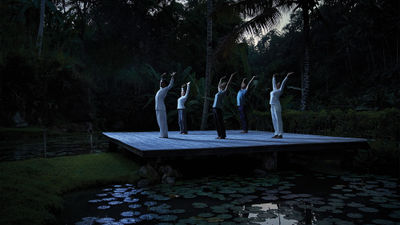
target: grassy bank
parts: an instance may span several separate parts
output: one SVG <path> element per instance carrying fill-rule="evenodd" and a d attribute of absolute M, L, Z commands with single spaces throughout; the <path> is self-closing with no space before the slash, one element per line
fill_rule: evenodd
<path fill-rule="evenodd" d="M 77 189 L 113 183 L 133 182 L 137 180 L 136 172 L 139 166 L 121 154 L 113 153 L 103 153 L 99 154 L 94 154 L 54 158 L 48 159 L 34 159 L 22 161 L 0 163 L 0 224 L 8 225 L 17 224 L 52 224 L 55 220 L 54 214 L 62 208 L 63 203 L 62 194 Z"/>

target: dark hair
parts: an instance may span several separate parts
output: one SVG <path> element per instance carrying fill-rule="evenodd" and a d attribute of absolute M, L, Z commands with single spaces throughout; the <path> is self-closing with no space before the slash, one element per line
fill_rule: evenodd
<path fill-rule="evenodd" d="M 227 83 L 228 82 L 222 82 L 219 86 L 219 88 L 224 89 L 226 87 Z"/>

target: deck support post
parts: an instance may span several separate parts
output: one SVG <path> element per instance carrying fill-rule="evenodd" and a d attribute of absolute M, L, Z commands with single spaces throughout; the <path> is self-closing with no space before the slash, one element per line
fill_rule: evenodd
<path fill-rule="evenodd" d="M 278 165 L 278 161 L 277 152 L 269 152 L 264 154 L 263 153 L 262 160 L 262 164 L 264 169 L 268 171 L 272 171 L 277 169 Z"/>

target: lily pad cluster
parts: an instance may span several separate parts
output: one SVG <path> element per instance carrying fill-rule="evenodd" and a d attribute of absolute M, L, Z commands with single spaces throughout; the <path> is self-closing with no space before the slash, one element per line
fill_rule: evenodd
<path fill-rule="evenodd" d="M 319 173 L 312 176 L 286 172 L 273 174 L 263 177 L 243 177 L 237 176 L 206 178 L 192 180 L 180 181 L 173 186 L 162 184 L 151 187 L 139 189 L 130 184 L 122 185 L 115 185 L 102 189 L 100 193 L 94 194 L 94 198 L 89 200 L 88 204 L 96 208 L 100 213 L 95 217 L 85 217 L 75 224 L 80 225 L 93 223 L 102 224 L 211 224 L 258 224 L 262 223 L 271 224 L 283 223 L 292 224 L 303 223 L 322 224 L 400 224 L 400 197 L 397 190 L 398 186 L 397 181 L 389 177 L 377 177 L 348 174 L 340 176 Z M 111 209 L 120 209 L 119 214 L 113 215 Z M 304 179 L 313 180 L 315 184 L 309 182 L 305 183 Z"/>

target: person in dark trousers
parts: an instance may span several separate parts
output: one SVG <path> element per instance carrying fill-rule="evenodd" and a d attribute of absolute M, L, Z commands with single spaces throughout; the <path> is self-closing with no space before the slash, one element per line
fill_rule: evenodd
<path fill-rule="evenodd" d="M 178 119 L 178 123 L 180 130 L 180 134 L 188 134 L 187 130 L 186 113 L 185 103 L 188 97 L 188 96 L 190 89 L 190 82 L 186 83 L 188 84 L 182 86 L 181 91 L 181 96 L 177 101 Z M 187 87 L 185 91 L 185 86 Z"/>
<path fill-rule="evenodd" d="M 225 139 L 226 137 L 226 132 L 223 119 L 222 107 L 223 105 L 223 97 L 224 97 L 233 77 L 235 73 L 232 73 L 227 83 L 226 82 L 222 82 L 226 77 L 227 76 L 222 77 L 219 82 L 218 87 L 218 91 L 215 95 L 213 106 L 213 113 L 215 121 L 215 125 L 217 130 L 218 135 L 217 139 Z"/>
<path fill-rule="evenodd" d="M 241 85 L 241 89 L 238 91 L 237 98 L 237 104 L 241 122 L 242 130 L 241 134 L 242 133 L 248 133 L 248 125 L 247 114 L 246 95 L 248 90 L 252 82 L 255 78 L 255 76 L 253 76 L 246 86 L 246 78 L 243 78 Z"/>

